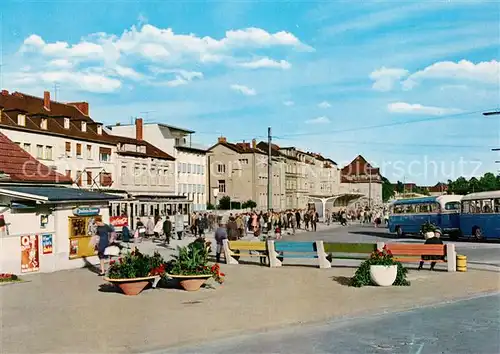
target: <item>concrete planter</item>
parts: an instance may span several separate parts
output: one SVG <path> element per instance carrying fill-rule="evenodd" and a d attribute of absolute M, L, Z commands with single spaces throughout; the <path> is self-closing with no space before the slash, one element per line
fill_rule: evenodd
<path fill-rule="evenodd" d="M 117 286 L 122 290 L 125 295 L 132 296 L 138 295 L 150 282 L 155 280 L 156 276 L 151 276 L 147 277 L 138 278 L 124 279 L 114 279 L 106 277 L 105 280 Z"/>
<path fill-rule="evenodd" d="M 396 279 L 397 275 L 397 265 L 383 266 L 385 265 L 370 265 L 370 275 L 371 281 L 375 284 L 379 286 L 392 286 L 392 285 Z"/>
<path fill-rule="evenodd" d="M 187 291 L 198 291 L 203 284 L 210 278 L 213 276 L 211 275 L 176 275 L 168 274 L 168 276 L 174 279 L 178 280 L 182 288 Z"/>

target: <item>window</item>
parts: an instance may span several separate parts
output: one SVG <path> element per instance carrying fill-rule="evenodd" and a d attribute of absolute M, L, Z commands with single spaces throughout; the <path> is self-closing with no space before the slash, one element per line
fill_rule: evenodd
<path fill-rule="evenodd" d="M 31 153 L 31 144 L 27 143 L 24 143 L 23 146 L 23 148 L 26 152 Z"/>
<path fill-rule="evenodd" d="M 159 185 L 163 185 L 165 184 L 164 173 L 162 169 L 158 169 L 158 183 Z"/>
<path fill-rule="evenodd" d="M 205 166 L 202 165 L 201 168 L 201 174 L 204 175 L 205 173 Z"/>
<path fill-rule="evenodd" d="M 182 165 L 179 161 L 177 164 L 177 170 L 179 174 L 181 171 Z"/>
<path fill-rule="evenodd" d="M 77 171 L 76 174 L 76 184 L 79 186 L 83 185 L 82 184 L 82 171 Z"/>
<path fill-rule="evenodd" d="M 488 199 L 482 201 L 482 212 L 485 213 L 492 213 L 493 211 L 492 204 L 492 200 Z"/>
<path fill-rule="evenodd" d="M 101 162 L 110 162 L 111 158 L 111 148 L 106 148 L 100 147 L 99 152 L 99 158 Z"/>
<path fill-rule="evenodd" d="M 100 176 L 100 182 L 101 186 L 108 187 L 110 187 L 111 186 L 113 182 L 111 173 L 101 173 Z"/>
<path fill-rule="evenodd" d="M 217 167 L 217 172 L 220 174 L 224 174 L 226 172 L 226 168 L 224 167 L 227 167 L 223 164 L 218 164 Z"/>
<path fill-rule="evenodd" d="M 43 145 L 36 145 L 36 155 L 37 159 L 43 159 L 44 155 L 43 157 Z"/>
<path fill-rule="evenodd" d="M 97 133 L 98 135 L 102 135 L 102 127 L 103 126 L 99 125 L 97 127 Z"/>
<path fill-rule="evenodd" d="M 494 213 L 500 213 L 500 198 L 496 198 L 498 199 L 494 199 L 493 204 L 494 202 Z"/>
<path fill-rule="evenodd" d="M 66 142 L 65 145 L 65 149 L 66 155 L 67 157 L 71 156 L 71 142 Z"/>
<path fill-rule="evenodd" d="M 86 148 L 87 159 L 90 160 L 92 160 L 92 147 L 91 145 L 87 145 Z"/>
<path fill-rule="evenodd" d="M 41 121 L 40 128 L 44 130 L 47 130 L 47 120 L 46 118 L 42 118 Z"/>
<path fill-rule="evenodd" d="M 148 180 L 147 167 L 143 166 L 142 171 L 142 183 L 143 185 L 147 185 L 148 184 Z"/>
<path fill-rule="evenodd" d="M 248 163 L 248 159 L 239 159 L 239 161 L 241 164 L 248 165 L 249 161 Z M 288 166 L 287 167 L 288 169 Z"/>
<path fill-rule="evenodd" d="M 121 176 L 122 184 L 127 184 L 128 182 L 127 167 L 126 165 L 122 165 L 121 168 Z"/>
<path fill-rule="evenodd" d="M 156 185 L 157 183 L 157 173 L 155 168 L 151 168 L 151 185 Z"/>
<path fill-rule="evenodd" d="M 77 158 L 81 158 L 82 156 L 82 145 L 78 143 L 76 145 L 76 154 Z"/>
<path fill-rule="evenodd" d="M 25 126 L 26 124 L 26 116 L 23 114 L 18 114 L 17 118 L 18 124 L 18 125 L 22 126 Z"/>
<path fill-rule="evenodd" d="M 92 172 L 91 171 L 87 171 L 86 173 L 87 179 L 87 185 L 90 186 L 93 184 Z"/>
<path fill-rule="evenodd" d="M 64 127 L 65 129 L 69 129 L 70 127 L 70 119 L 68 118 L 64 118 Z"/>
<path fill-rule="evenodd" d="M 190 162 L 188 165 L 187 163 L 187 173 L 191 173 L 192 164 L 191 166 Z"/>
<path fill-rule="evenodd" d="M 48 160 L 53 160 L 53 150 L 52 146 L 45 146 L 45 159 Z"/>
<path fill-rule="evenodd" d="M 182 163 L 182 173 L 186 173 L 187 169 L 186 163 Z"/>
<path fill-rule="evenodd" d="M 87 130 L 87 123 L 84 121 L 82 121 L 81 124 L 81 130 L 82 132 L 86 132 Z"/>
<path fill-rule="evenodd" d="M 66 177 L 71 178 L 71 170 L 66 170 L 65 173 Z"/>
<path fill-rule="evenodd" d="M 134 171 L 134 184 L 136 185 L 140 185 L 141 179 L 141 171 L 140 166 L 135 166 Z"/>
<path fill-rule="evenodd" d="M 219 189 L 219 193 L 226 193 L 226 187 L 225 180 L 220 180 L 218 181 Z"/>
<path fill-rule="evenodd" d="M 449 202 L 445 204 L 445 210 L 460 210 L 460 202 L 456 201 L 458 202 Z"/>

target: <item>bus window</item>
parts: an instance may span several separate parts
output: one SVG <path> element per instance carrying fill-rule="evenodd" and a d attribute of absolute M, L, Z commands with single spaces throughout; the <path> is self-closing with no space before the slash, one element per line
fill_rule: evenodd
<path fill-rule="evenodd" d="M 494 212 L 496 213 L 500 213 L 500 198 L 496 198 L 498 199 L 494 199 Z"/>
<path fill-rule="evenodd" d="M 469 201 L 464 201 L 462 204 L 462 213 L 469 213 L 471 212 L 470 203 Z"/>
<path fill-rule="evenodd" d="M 470 201 L 470 213 L 477 213 L 478 211 L 479 202 L 477 201 Z"/>
<path fill-rule="evenodd" d="M 421 204 L 420 207 L 420 213 L 429 213 L 431 209 L 431 205 L 427 203 L 425 204 Z"/>
<path fill-rule="evenodd" d="M 482 201 L 482 212 L 485 213 L 492 213 L 492 201 L 488 199 Z"/>
<path fill-rule="evenodd" d="M 449 202 L 445 204 L 445 210 L 459 210 L 460 208 L 460 202 Z"/>
<path fill-rule="evenodd" d="M 431 208 L 430 212 L 432 213 L 436 213 L 440 212 L 440 208 L 439 204 L 435 203 L 431 203 L 433 204 L 430 204 L 430 210 Z"/>

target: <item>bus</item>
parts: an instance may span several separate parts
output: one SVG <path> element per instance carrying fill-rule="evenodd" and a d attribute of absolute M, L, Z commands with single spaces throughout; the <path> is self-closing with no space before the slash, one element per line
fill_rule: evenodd
<path fill-rule="evenodd" d="M 463 196 L 461 204 L 460 225 L 460 229 L 463 236 L 474 238 L 478 240 L 487 239 L 500 239 L 500 190 L 493 191 L 473 193 Z"/>
<path fill-rule="evenodd" d="M 389 225 L 389 231 L 396 234 L 399 238 L 407 234 L 419 234 L 422 224 L 429 222 L 437 226 L 444 234 L 448 234 L 453 239 L 457 239 L 460 234 L 460 203 L 462 196 L 458 195 L 444 195 L 440 196 L 434 196 L 397 200 L 392 203 L 390 208 Z"/>

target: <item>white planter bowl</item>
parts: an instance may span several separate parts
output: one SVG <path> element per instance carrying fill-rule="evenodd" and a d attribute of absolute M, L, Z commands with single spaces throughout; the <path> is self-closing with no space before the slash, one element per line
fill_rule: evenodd
<path fill-rule="evenodd" d="M 435 232 L 429 231 L 431 232 L 427 232 L 424 234 L 424 238 L 427 239 L 425 240 L 430 239 L 435 237 Z"/>
<path fill-rule="evenodd" d="M 392 286 L 392 285 L 396 279 L 397 275 L 397 265 L 384 266 L 382 265 L 370 265 L 370 277 L 373 283 L 379 286 Z"/>

